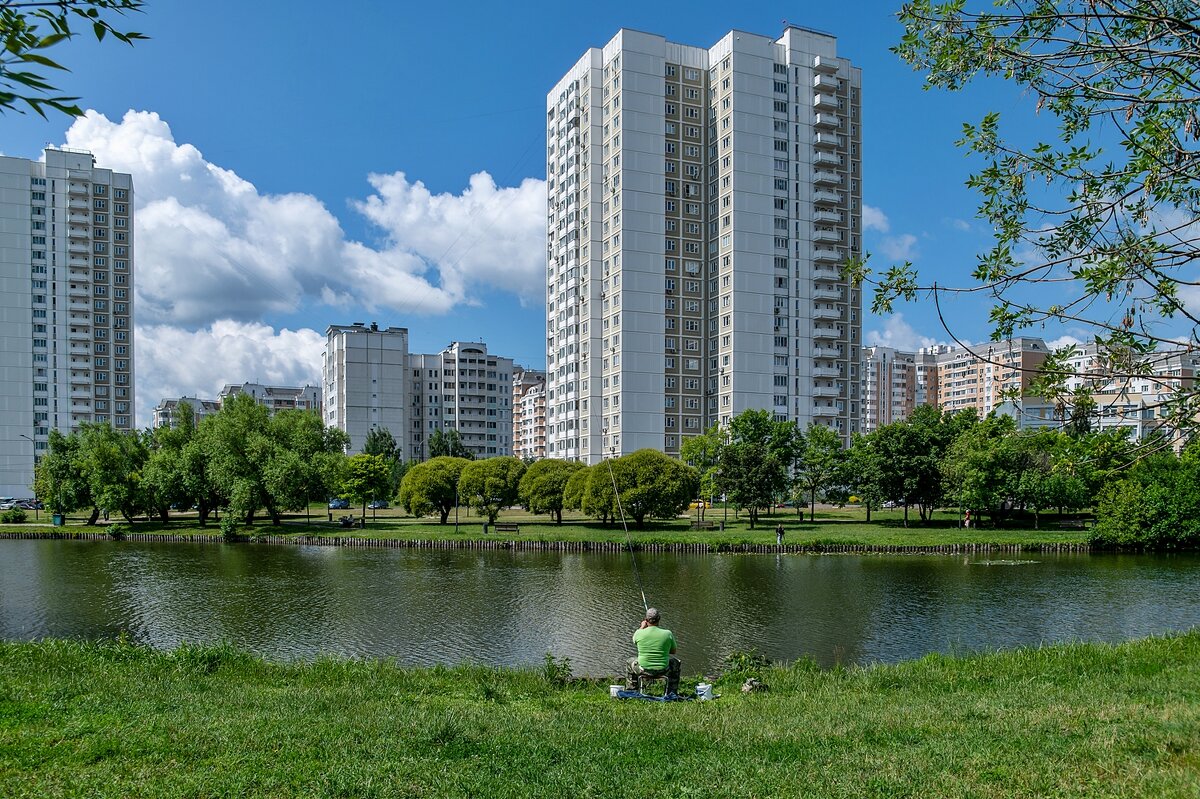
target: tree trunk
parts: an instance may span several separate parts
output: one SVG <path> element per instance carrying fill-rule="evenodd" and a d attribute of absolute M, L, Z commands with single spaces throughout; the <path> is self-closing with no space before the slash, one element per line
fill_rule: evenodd
<path fill-rule="evenodd" d="M 449 512 L 448 508 L 443 507 L 439 509 L 440 521 L 439 523 L 443 525 L 447 523 Z"/>
<path fill-rule="evenodd" d="M 866 522 L 870 524 L 871 518 L 871 512 L 872 510 L 871 505 L 869 502 L 865 504 L 866 510 Z"/>
<path fill-rule="evenodd" d="M 202 500 L 198 504 L 198 514 L 199 526 L 203 528 L 207 525 L 208 518 L 210 510 L 207 505 L 207 503 Z"/>
<path fill-rule="evenodd" d="M 757 508 L 749 508 L 748 510 L 750 521 L 750 529 L 754 530 L 757 519 Z"/>
<path fill-rule="evenodd" d="M 562 509 L 560 508 L 555 510 L 556 523 L 560 525 L 562 524 Z"/>
<path fill-rule="evenodd" d="M 98 507 L 94 506 L 89 517 L 87 522 L 88 526 L 94 526 L 97 522 L 99 518 L 100 513 L 100 509 Z"/>
<path fill-rule="evenodd" d="M 810 492 L 810 521 L 815 523 L 815 485 Z"/>
<path fill-rule="evenodd" d="M 907 528 L 908 526 L 908 504 L 906 500 L 903 505 L 904 511 L 904 527 Z"/>
<path fill-rule="evenodd" d="M 245 526 L 252 526 L 254 521 L 255 509 L 251 509 L 247 511 L 245 522 Z"/>

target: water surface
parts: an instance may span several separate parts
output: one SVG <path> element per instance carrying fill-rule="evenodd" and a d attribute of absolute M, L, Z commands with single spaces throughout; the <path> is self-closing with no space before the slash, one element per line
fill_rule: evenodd
<path fill-rule="evenodd" d="M 323 654 L 390 657 L 410 666 L 470 661 L 507 666 L 538 665 L 547 651 L 570 659 L 577 674 L 615 674 L 630 652 L 629 637 L 642 615 L 641 599 L 627 555 L 531 552 L 52 541 L 1 541 L 0 546 L 0 637 L 11 639 L 50 637 L 110 638 L 120 634 L 157 647 L 223 640 L 273 658 L 312 658 Z M 648 598 L 676 634 L 688 674 L 711 670 L 731 651 L 756 648 L 775 660 L 812 657 L 822 665 L 900 661 L 935 651 L 962 652 L 1077 639 L 1116 641 L 1200 625 L 1200 555 L 1134 555 L 904 556 L 641 555 L 637 557 Z"/>

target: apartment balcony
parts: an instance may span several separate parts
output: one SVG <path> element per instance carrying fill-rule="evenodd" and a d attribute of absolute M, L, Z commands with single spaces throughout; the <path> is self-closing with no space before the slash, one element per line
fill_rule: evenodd
<path fill-rule="evenodd" d="M 828 113 L 817 113 L 814 118 L 814 127 L 820 129 L 833 130 L 838 129 L 841 125 L 841 121 L 839 117 L 834 114 Z"/>
<path fill-rule="evenodd" d="M 81 267 L 87 269 L 90 265 L 89 257 L 72 254 L 69 260 L 69 265 L 72 267 Z"/>
<path fill-rule="evenodd" d="M 819 397 L 830 398 L 839 397 L 841 394 L 840 390 L 835 386 L 814 386 L 811 391 L 812 396 Z"/>
<path fill-rule="evenodd" d="M 820 378 L 842 378 L 842 372 L 836 368 L 828 367 L 815 367 L 812 371 L 812 376 Z"/>
<path fill-rule="evenodd" d="M 835 288 L 819 287 L 813 290 L 813 299 L 827 300 L 841 302 L 845 301 L 845 297 L 841 290 Z"/>
<path fill-rule="evenodd" d="M 813 84 L 814 89 L 830 91 L 835 91 L 838 87 L 838 82 L 837 78 L 831 75 L 822 73 L 817 73 L 813 79 Z"/>
<path fill-rule="evenodd" d="M 68 203 L 68 209 L 73 210 L 88 211 L 90 208 L 88 201 L 79 199 L 71 198 Z"/>
<path fill-rule="evenodd" d="M 842 320 L 842 311 L 834 308 L 815 308 L 812 313 L 812 318 L 819 320 Z"/>
<path fill-rule="evenodd" d="M 836 186 L 842 184 L 842 179 L 840 175 L 835 172 L 824 170 L 817 170 L 813 172 L 813 183 L 819 186 Z"/>
<path fill-rule="evenodd" d="M 833 406 L 817 405 L 813 405 L 813 416 L 823 418 L 837 417 L 841 413 L 839 409 Z"/>
<path fill-rule="evenodd" d="M 85 240 L 89 238 L 89 228 L 77 225 L 70 225 L 68 231 L 68 237 L 72 240 Z"/>
<path fill-rule="evenodd" d="M 819 340 L 839 340 L 843 334 L 837 327 L 824 325 L 816 325 L 813 329 L 813 338 Z"/>
<path fill-rule="evenodd" d="M 812 67 L 814 71 L 824 74 L 836 74 L 838 70 L 838 64 L 833 59 L 820 56 L 814 56 Z"/>
<path fill-rule="evenodd" d="M 816 210 L 813 217 L 815 222 L 826 224 L 842 224 L 843 220 L 842 216 L 839 212 L 827 210 Z"/>
<path fill-rule="evenodd" d="M 841 236 L 836 230 L 818 229 L 813 232 L 813 240 L 822 243 L 832 243 L 836 244 L 841 242 Z"/>
<path fill-rule="evenodd" d="M 74 181 L 70 181 L 68 184 L 68 194 L 73 195 L 81 195 L 85 196 L 89 195 L 89 186 L 85 183 Z"/>
<path fill-rule="evenodd" d="M 68 250 L 70 254 L 86 254 L 89 252 L 89 248 L 87 244 L 76 240 L 69 241 Z"/>
<path fill-rule="evenodd" d="M 817 247 L 813 249 L 813 259 L 818 262 L 833 263 L 841 263 L 844 259 L 838 250 L 827 248 Z"/>
<path fill-rule="evenodd" d="M 841 282 L 842 278 L 841 272 L 838 268 L 821 265 L 814 265 L 812 271 L 812 275 L 815 280 L 826 281 Z"/>
<path fill-rule="evenodd" d="M 818 166 L 827 166 L 835 168 L 839 167 L 842 163 L 840 157 L 833 152 L 819 150 L 814 153 L 813 163 Z"/>
<path fill-rule="evenodd" d="M 836 134 L 819 131 L 813 136 L 813 143 L 815 147 L 825 149 L 833 149 L 841 146 L 842 142 L 841 137 Z"/>
<path fill-rule="evenodd" d="M 83 355 L 90 356 L 91 352 L 91 346 L 87 344 L 71 344 L 69 350 L 69 354 L 74 355 Z"/>
<path fill-rule="evenodd" d="M 90 330 L 82 329 L 74 329 L 69 331 L 67 336 L 69 341 L 91 341 L 91 334 Z"/>
<path fill-rule="evenodd" d="M 81 298 L 86 299 L 90 297 L 90 290 L 87 285 L 75 284 L 71 284 L 68 290 L 69 296 L 73 298 Z"/>
<path fill-rule="evenodd" d="M 70 393 L 70 397 L 72 401 L 73 409 L 77 403 L 86 403 L 86 407 L 90 408 L 91 398 L 91 391 L 87 388 L 73 388 Z"/>
<path fill-rule="evenodd" d="M 89 312 L 91 309 L 90 303 L 85 300 L 72 300 L 69 304 L 70 311 L 78 311 Z M 75 324 L 88 324 L 90 320 L 86 316 L 79 318 L 72 315 L 71 322 Z"/>
<path fill-rule="evenodd" d="M 838 102 L 836 97 L 830 94 L 824 93 L 818 93 L 813 96 L 812 104 L 814 108 L 819 111 L 835 111 L 838 107 Z"/>
<path fill-rule="evenodd" d="M 840 192 L 823 189 L 819 189 L 814 192 L 813 197 L 814 203 L 821 204 L 837 205 L 841 204 L 842 196 Z"/>
<path fill-rule="evenodd" d="M 843 357 L 842 352 L 835 348 L 818 346 L 813 348 L 813 356 L 817 358 L 834 359 L 839 359 Z"/>

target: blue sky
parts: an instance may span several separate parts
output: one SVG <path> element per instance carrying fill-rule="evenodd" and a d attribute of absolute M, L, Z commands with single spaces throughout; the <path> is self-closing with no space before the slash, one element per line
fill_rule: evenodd
<path fill-rule="evenodd" d="M 543 366 L 542 251 L 545 93 L 588 46 L 601 46 L 622 26 L 654 32 L 687 44 L 709 46 L 731 28 L 778 36 L 786 22 L 829 31 L 864 74 L 864 193 L 873 266 L 908 257 L 928 276 L 961 284 L 990 237 L 974 216 L 976 198 L 962 185 L 974 163 L 952 145 L 965 121 L 977 121 L 988 109 L 1028 127 L 1033 103 L 1009 85 L 981 85 L 961 94 L 922 91 L 921 78 L 888 51 L 901 35 L 891 2 L 775 5 L 688 2 L 686 20 L 663 4 L 319 3 L 302 0 L 151 2 L 130 24 L 153 38 L 134 47 L 77 41 L 56 54 L 74 70 L 58 84 L 96 114 L 74 125 L 64 117 L 4 117 L 3 153 L 34 158 L 45 144 L 80 146 L 95 150 L 102 165 L 134 172 L 138 203 L 138 422 L 148 424 L 147 410 L 164 395 L 213 394 L 223 382 L 255 380 L 295 383 L 319 377 L 320 342 L 327 324 L 371 320 L 409 328 L 413 351 L 436 351 L 453 339 L 483 338 L 494 351 L 530 365 Z M 928 305 L 916 302 L 889 319 L 868 318 L 865 338 L 906 347 L 948 339 Z M 986 313 L 959 301 L 952 312 L 956 335 L 972 341 L 987 337 Z"/>

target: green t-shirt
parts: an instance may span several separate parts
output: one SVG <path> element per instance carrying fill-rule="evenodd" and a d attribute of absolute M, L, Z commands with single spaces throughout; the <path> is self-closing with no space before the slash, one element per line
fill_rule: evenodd
<path fill-rule="evenodd" d="M 652 670 L 663 670 L 669 666 L 669 652 L 677 646 L 672 631 L 653 625 L 635 631 L 632 642 L 637 646 L 639 663 L 643 669 Z"/>

